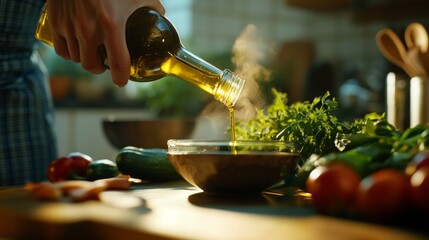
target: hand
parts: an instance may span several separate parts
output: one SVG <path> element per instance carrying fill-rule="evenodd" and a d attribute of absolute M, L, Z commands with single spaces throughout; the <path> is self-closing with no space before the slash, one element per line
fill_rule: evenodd
<path fill-rule="evenodd" d="M 48 8 L 48 19 L 56 53 L 66 59 L 70 59 L 76 62 L 80 62 L 83 68 L 93 73 L 98 74 L 105 71 L 98 53 L 98 49 L 100 45 L 104 45 L 108 56 L 108 63 L 112 76 L 112 81 L 118 86 L 125 86 L 130 76 L 130 58 L 126 43 L 125 30 L 127 18 L 136 10 L 141 7 L 148 7 L 162 14 L 166 12 L 160 0 L 47 0 Z"/>

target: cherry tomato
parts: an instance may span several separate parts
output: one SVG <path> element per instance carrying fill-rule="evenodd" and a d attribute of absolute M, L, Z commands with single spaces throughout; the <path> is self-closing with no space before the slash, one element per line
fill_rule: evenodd
<path fill-rule="evenodd" d="M 413 203 L 416 207 L 429 213 L 429 166 L 424 166 L 426 167 L 422 167 L 413 174 L 410 179 L 411 191 L 411 195 Z"/>
<path fill-rule="evenodd" d="M 88 165 L 94 160 L 91 157 L 85 154 L 77 152 L 73 152 L 65 156 L 63 156 L 58 159 L 51 162 L 48 168 L 48 180 L 51 182 L 55 182 L 74 179 L 84 179 L 85 177 Z"/>
<path fill-rule="evenodd" d="M 364 178 L 361 182 L 359 186 L 356 206 L 359 214 L 368 219 L 377 221 L 382 220 L 387 220 L 399 216 L 407 210 L 409 205 L 409 196 L 410 190 L 409 179 L 402 171 L 391 169 L 382 169 Z"/>
<path fill-rule="evenodd" d="M 320 166 L 314 169 L 310 174 L 306 182 L 306 190 L 311 193 L 314 205 L 321 213 L 330 214 L 340 213 L 348 210 L 351 205 L 353 204 L 358 186 L 360 182 L 360 177 L 352 168 L 347 165 L 340 163 L 333 163 L 332 165 L 326 166 Z"/>
<path fill-rule="evenodd" d="M 409 164 L 407 165 L 406 172 L 407 174 L 411 175 L 419 169 L 423 167 L 428 166 L 429 168 L 429 150 L 425 150 L 425 151 L 418 152 L 411 160 Z"/>

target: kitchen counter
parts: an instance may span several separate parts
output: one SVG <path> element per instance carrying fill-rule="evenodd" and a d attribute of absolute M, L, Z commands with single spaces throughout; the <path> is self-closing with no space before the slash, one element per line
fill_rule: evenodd
<path fill-rule="evenodd" d="M 273 194 L 264 194 L 259 196 L 242 198 L 230 198 L 209 196 L 182 181 L 169 183 L 151 184 L 145 183 L 133 185 L 131 191 L 107 191 L 102 193 L 100 201 L 89 201 L 81 203 L 72 203 L 65 198 L 60 202 L 34 201 L 22 187 L 0 189 L 0 238 L 23 239 L 185 239 L 220 239 L 225 240 L 234 239 L 292 239 L 297 240 L 326 239 L 333 240 L 337 239 L 398 240 L 429 239 L 429 232 L 415 231 L 405 228 L 394 227 L 319 215 L 314 212 L 309 198 L 304 195 L 297 196 L 293 191 L 285 191 L 286 196 L 277 196 Z"/>

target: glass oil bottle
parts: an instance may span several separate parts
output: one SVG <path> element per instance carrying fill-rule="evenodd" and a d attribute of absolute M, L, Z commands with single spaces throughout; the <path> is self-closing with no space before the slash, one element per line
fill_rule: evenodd
<path fill-rule="evenodd" d="M 133 12 L 127 21 L 126 28 L 126 35 L 127 45 L 131 59 L 130 80 L 140 82 L 144 82 L 156 80 L 168 75 L 172 75 L 195 85 L 214 96 L 214 98 L 226 105 L 231 110 L 237 100 L 244 85 L 244 80 L 227 69 L 221 70 L 188 51 L 182 44 L 179 36 L 173 24 L 165 17 L 155 11 L 142 7 Z M 53 47 L 53 42 L 48 22 L 47 5 L 45 5 L 40 17 L 37 29 L 35 34 L 36 38 Z M 104 47 L 101 47 L 100 54 L 103 60 L 103 64 L 107 69 L 107 55 Z"/>

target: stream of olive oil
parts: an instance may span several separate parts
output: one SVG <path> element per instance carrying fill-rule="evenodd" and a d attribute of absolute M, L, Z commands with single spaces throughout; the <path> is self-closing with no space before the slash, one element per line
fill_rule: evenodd
<path fill-rule="evenodd" d="M 231 150 L 232 154 L 237 154 L 236 147 L 235 129 L 235 122 L 234 107 L 231 105 L 227 106 L 227 107 L 229 111 L 230 125 L 230 136 Z"/>

